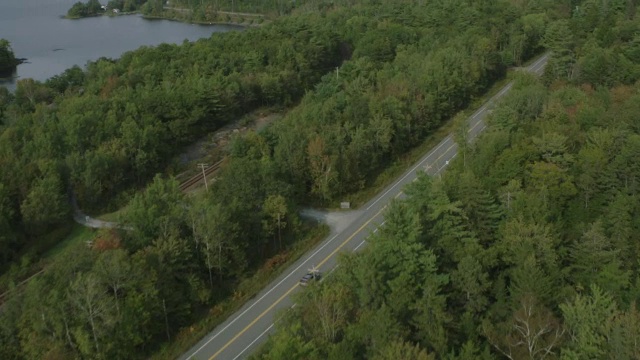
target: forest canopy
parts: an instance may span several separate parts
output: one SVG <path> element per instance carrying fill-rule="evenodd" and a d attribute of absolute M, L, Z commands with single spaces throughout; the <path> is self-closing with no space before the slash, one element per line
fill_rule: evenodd
<path fill-rule="evenodd" d="M 573 2 L 541 1 L 351 1 L 317 6 L 259 27 L 176 45 L 145 47 L 123 55 L 119 60 L 101 59 L 82 69 L 77 66 L 43 83 L 27 79 L 19 81 L 15 93 L 0 97 L 0 263 L 6 265 L 14 261 L 19 251 L 42 241 L 44 235 L 71 221 L 70 191 L 86 211 L 99 211 L 128 205 L 120 220 L 123 226 L 136 230 L 101 234 L 92 250 L 83 245 L 68 253 L 8 301 L 0 317 L 0 358 L 145 358 L 233 292 L 239 278 L 294 243 L 308 230 L 296 215 L 301 203 L 331 204 L 350 193 L 365 188 L 382 169 L 405 154 L 504 76 L 507 68 L 519 65 L 552 44 L 569 46 L 574 62 L 566 62 L 561 51 L 553 51 L 559 71 L 548 75 L 548 81 L 579 82 L 579 77 L 563 78 L 569 68 L 577 75 L 595 61 L 582 61 L 578 40 L 562 44 L 559 30 L 571 14 Z M 251 111 L 266 106 L 292 108 L 284 118 L 268 128 L 233 140 L 218 180 L 202 198 L 185 197 L 174 179 L 154 175 L 165 170 L 171 156 L 198 138 Z M 573 199 L 564 168 L 556 169 L 546 178 L 548 163 L 533 164 L 535 189 L 548 189 L 548 202 Z M 447 275 L 437 261 L 457 261 L 425 247 L 415 261 L 423 279 L 436 289 L 448 287 Z M 504 216 L 489 189 L 476 201 L 492 203 L 496 211 L 476 221 L 489 230 L 476 236 L 487 247 Z M 617 64 L 626 65 L 629 75 L 610 80 L 631 85 L 636 81 L 636 68 L 621 47 L 612 49 Z M 541 102 L 530 102 L 528 93 L 513 115 L 539 110 Z M 612 43 L 632 45 L 627 32 L 615 31 Z M 463 266 L 507 266 L 485 263 L 472 257 Z M 447 349 L 449 334 L 440 335 L 439 349 Z M 495 167 L 507 174 L 519 174 L 517 167 Z M 416 242 L 423 241 L 418 230 L 407 228 Z M 533 80 L 534 95 L 548 91 Z M 530 158 L 525 152 L 509 155 L 517 160 Z M 411 345 L 396 344 L 400 351 L 414 351 Z M 489 306 L 481 300 L 474 308 L 481 312 Z M 624 23 L 633 34 L 635 21 Z M 606 52 L 608 42 L 593 49 Z M 431 322 L 426 312 L 421 323 Z M 405 334 L 401 326 L 392 334 Z M 372 306 L 382 301 L 371 297 Z"/>
<path fill-rule="evenodd" d="M 640 197 L 640 128 L 636 109 L 640 101 L 639 62 L 633 59 L 634 36 L 640 25 L 634 10 L 623 3 L 583 2 L 569 20 L 561 19 L 549 23 L 542 40 L 553 51 L 543 80 L 524 74 L 518 75 L 509 94 L 498 104 L 488 119 L 488 129 L 467 151 L 465 162 L 458 156 L 441 179 L 422 176 L 405 190 L 407 198 L 391 204 L 380 232 L 369 237 L 367 247 L 359 253 L 342 256 L 340 267 L 322 282 L 299 293 L 296 299 L 298 306 L 284 314 L 277 331 L 254 359 L 545 359 L 636 359 L 640 351 L 637 341 L 640 328 L 640 314 L 637 309 L 640 287 L 639 269 Z"/>
<path fill-rule="evenodd" d="M 343 194 L 363 188 L 371 176 L 419 142 L 503 74 L 508 66 L 519 63 L 539 50 L 546 23 L 552 18 L 542 7 L 518 8 L 503 2 L 470 6 L 464 1 L 411 8 L 402 2 L 335 9 L 329 12 L 312 12 L 283 18 L 263 27 L 217 35 L 192 43 L 146 47 L 124 54 L 119 60 L 103 59 L 90 63 L 85 71 L 76 66 L 42 83 L 28 79 L 19 80 L 15 94 L 5 96 L 1 103 L 0 153 L 3 214 L 7 225 L 0 243 L 0 263 L 7 263 L 25 246 L 69 220 L 68 190 L 72 189 L 80 207 L 86 211 L 112 209 L 125 205 L 132 193 L 165 168 L 169 159 L 186 144 L 242 115 L 263 106 L 291 106 L 302 101 L 286 118 L 259 134 L 237 140 L 231 149 L 231 161 L 227 171 L 243 172 L 257 166 L 269 187 L 278 186 L 294 204 L 311 199 L 328 202 Z M 248 179 L 236 184 L 219 186 L 241 200 L 246 189 L 239 186 Z M 383 21 L 378 21 L 375 14 L 386 14 Z M 514 19 L 514 12 L 523 14 Z"/>
<path fill-rule="evenodd" d="M 21 62 L 16 58 L 9 41 L 5 39 L 0 39 L 0 75 L 4 74 L 11 71 L 15 69 L 18 64 Z"/>

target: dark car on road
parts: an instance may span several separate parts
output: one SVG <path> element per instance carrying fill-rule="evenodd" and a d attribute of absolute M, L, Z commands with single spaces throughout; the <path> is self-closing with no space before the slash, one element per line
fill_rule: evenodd
<path fill-rule="evenodd" d="M 300 286 L 306 286 L 311 282 L 320 280 L 322 276 L 320 272 L 310 272 L 301 278 L 299 282 Z"/>

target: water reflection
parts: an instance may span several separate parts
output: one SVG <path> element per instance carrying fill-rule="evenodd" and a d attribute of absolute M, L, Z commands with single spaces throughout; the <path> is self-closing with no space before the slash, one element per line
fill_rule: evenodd
<path fill-rule="evenodd" d="M 17 80 L 17 68 L 12 71 L 7 73 L 1 73 L 0 71 L 0 86 L 4 86 L 8 88 L 12 91 L 15 89 L 15 85 Z"/>
<path fill-rule="evenodd" d="M 88 61 L 95 61 L 101 57 L 118 58 L 125 52 L 134 50 L 144 45 L 157 45 L 164 42 L 179 44 L 186 40 L 191 41 L 210 36 L 214 33 L 242 29 L 238 27 L 218 25 L 195 25 L 173 21 L 161 20 L 149 21 L 137 15 L 119 16 L 111 17 L 105 16 L 74 20 L 60 18 L 78 0 L 30 0 L 10 1 L 0 0 L 0 38 L 5 38 L 10 41 L 16 57 L 28 59 L 26 63 L 19 65 L 16 71 L 8 76 L 0 76 L 0 84 L 14 90 L 17 79 L 28 78 L 43 81 L 66 70 L 74 65 L 85 66 Z"/>

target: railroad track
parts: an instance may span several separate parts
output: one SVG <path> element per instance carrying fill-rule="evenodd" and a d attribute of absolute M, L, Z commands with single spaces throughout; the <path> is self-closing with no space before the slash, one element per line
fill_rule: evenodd
<path fill-rule="evenodd" d="M 8 295 L 12 292 L 19 292 L 24 290 L 24 286 L 33 278 L 39 275 L 45 271 L 44 267 L 34 274 L 30 276 L 26 279 L 17 284 L 13 290 L 9 290 L 4 292 L 5 293 L 0 294 L 0 311 L 4 305 L 6 299 Z"/>
<path fill-rule="evenodd" d="M 181 183 L 179 187 L 181 191 L 185 192 L 192 189 L 200 183 L 203 182 L 204 178 L 202 171 L 199 171 L 197 174 L 188 179 Z M 204 169 L 204 174 L 207 176 L 211 175 L 221 168 L 221 166 L 225 159 L 223 159 Z"/>
<path fill-rule="evenodd" d="M 200 171 L 195 175 L 181 183 L 179 187 L 181 191 L 185 192 L 194 188 L 204 180 L 202 171 Z M 204 172 L 207 177 L 214 174 L 221 166 L 225 159 L 223 159 L 206 168 Z M 16 286 L 15 291 L 22 291 L 27 282 L 33 278 L 39 275 L 46 270 L 43 268 L 28 278 L 22 281 Z M 4 305 L 7 296 L 13 291 L 11 290 L 0 294 L 0 311 Z"/>

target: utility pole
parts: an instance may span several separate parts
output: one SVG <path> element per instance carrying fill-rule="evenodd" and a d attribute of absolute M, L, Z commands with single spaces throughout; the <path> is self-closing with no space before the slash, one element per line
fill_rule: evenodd
<path fill-rule="evenodd" d="M 199 163 L 198 165 L 202 170 L 202 172 L 205 184 L 206 191 L 208 191 L 208 186 L 206 176 L 205 169 L 208 165 L 203 163 Z"/>
<path fill-rule="evenodd" d="M 170 335 L 169 327 L 168 318 L 165 301 L 164 297 L 162 300 L 162 301 L 165 318 L 166 334 L 169 341 L 171 340 Z"/>
<path fill-rule="evenodd" d="M 281 251 L 281 234 L 280 217 L 280 213 L 276 214 L 279 216 L 277 217 L 278 223 L 278 228 L 279 246 L 279 251 Z"/>

